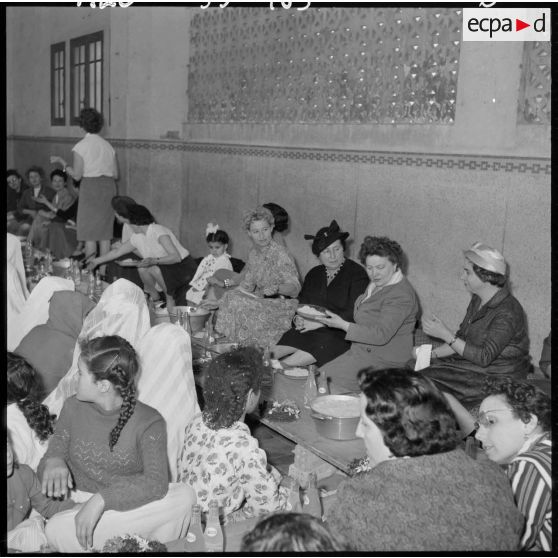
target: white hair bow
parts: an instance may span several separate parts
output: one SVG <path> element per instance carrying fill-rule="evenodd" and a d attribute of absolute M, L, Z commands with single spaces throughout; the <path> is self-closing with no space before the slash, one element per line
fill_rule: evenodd
<path fill-rule="evenodd" d="M 219 230 L 219 226 L 218 224 L 208 223 L 206 227 L 206 236 L 210 234 L 214 234 L 215 233 Z"/>

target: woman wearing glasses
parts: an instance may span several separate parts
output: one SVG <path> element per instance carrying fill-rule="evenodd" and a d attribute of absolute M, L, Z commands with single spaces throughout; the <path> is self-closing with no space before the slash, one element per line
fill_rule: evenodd
<path fill-rule="evenodd" d="M 506 472 L 509 477 L 517 506 L 525 518 L 525 527 L 522 535 L 520 549 L 527 551 L 551 551 L 552 544 L 552 456 L 550 399 L 545 393 L 526 383 L 512 381 L 509 377 L 501 379 L 487 379 L 485 387 L 485 391 L 488 395 L 480 405 L 476 437 L 482 444 L 488 458 L 507 468 Z"/>

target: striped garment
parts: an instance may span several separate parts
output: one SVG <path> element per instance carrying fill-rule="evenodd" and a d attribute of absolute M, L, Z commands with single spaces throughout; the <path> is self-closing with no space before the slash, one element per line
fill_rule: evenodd
<path fill-rule="evenodd" d="M 519 453 L 509 465 L 507 473 L 510 480 L 516 504 L 526 520 L 525 528 L 521 540 L 520 549 L 525 550 L 534 550 L 551 551 L 552 547 L 552 441 L 547 435 L 542 435 L 525 453 Z"/>

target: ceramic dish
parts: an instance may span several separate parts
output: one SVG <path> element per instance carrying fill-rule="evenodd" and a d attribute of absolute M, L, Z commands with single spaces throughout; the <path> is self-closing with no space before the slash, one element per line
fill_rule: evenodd
<path fill-rule="evenodd" d="M 324 308 L 320 306 L 308 304 L 303 304 L 305 305 L 300 305 L 297 309 L 296 313 L 305 319 L 314 320 L 317 318 L 322 318 L 327 317 L 327 315 Z"/>

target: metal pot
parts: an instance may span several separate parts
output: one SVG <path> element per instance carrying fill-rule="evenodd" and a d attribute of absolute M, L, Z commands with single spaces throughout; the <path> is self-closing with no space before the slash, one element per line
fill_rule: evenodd
<path fill-rule="evenodd" d="M 351 440 L 356 438 L 356 429 L 360 419 L 360 416 L 342 418 L 329 415 L 314 408 L 319 400 L 321 408 L 326 400 L 333 402 L 340 401 L 353 401 L 358 398 L 345 395 L 326 395 L 317 398 L 311 403 L 312 417 L 316 426 L 317 431 L 320 435 L 330 439 L 339 440 Z"/>
<path fill-rule="evenodd" d="M 206 323 L 211 311 L 207 309 L 203 308 L 199 308 L 195 306 L 176 306 L 175 311 L 183 314 L 185 319 L 188 319 L 191 331 L 194 333 L 198 332 L 204 329 Z"/>

